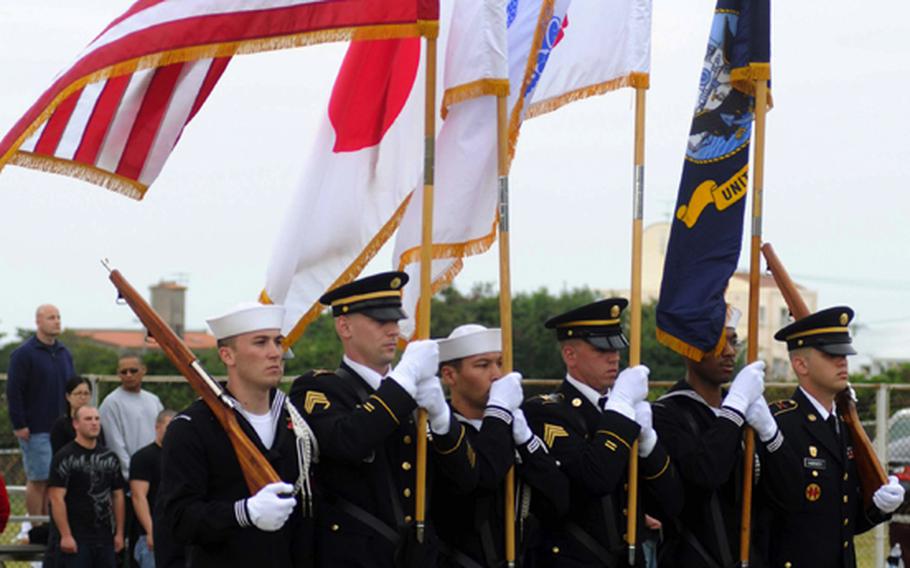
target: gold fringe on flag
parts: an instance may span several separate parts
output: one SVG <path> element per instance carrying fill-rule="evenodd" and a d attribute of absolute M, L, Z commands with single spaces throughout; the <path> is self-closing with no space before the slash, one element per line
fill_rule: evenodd
<path fill-rule="evenodd" d="M 22 144 L 32 136 L 51 116 L 60 104 L 74 93 L 93 83 L 147 69 L 210 58 L 218 58 L 311 45 L 336 41 L 392 39 L 423 36 L 434 36 L 438 34 L 438 21 L 419 21 L 415 23 L 340 28 L 297 33 L 283 36 L 195 46 L 152 54 L 117 63 L 77 79 L 65 87 L 61 91 L 19 137 L 5 154 L 0 157 L 0 172 L 8 162 L 29 168 L 72 176 L 112 190 L 137 200 L 143 197 L 147 188 L 132 181 L 130 189 L 124 186 L 124 178 L 82 165 L 66 167 L 62 164 L 50 166 L 43 162 L 52 158 L 42 156 L 40 160 L 33 158 L 12 159 Z M 68 162 L 57 158 L 62 163 Z"/>
<path fill-rule="evenodd" d="M 548 99 L 534 103 L 528 107 L 525 120 L 554 111 L 567 104 L 590 97 L 603 94 L 624 87 L 649 88 L 649 75 L 645 73 L 632 72 L 630 74 L 597 84 L 585 87 Z"/>
<path fill-rule="evenodd" d="M 9 163 L 17 166 L 80 179 L 137 200 L 141 200 L 147 191 L 147 187 L 136 181 L 78 162 L 23 151 L 19 151 L 13 157 Z"/>
<path fill-rule="evenodd" d="M 491 79 L 487 78 L 478 80 L 453 87 L 446 90 L 443 97 L 440 112 L 443 119 L 447 117 L 449 107 L 462 102 L 483 96 L 508 96 L 509 92 L 509 83 L 508 79 Z"/>
<path fill-rule="evenodd" d="M 374 236 L 357 257 L 345 270 L 326 290 L 330 290 L 354 280 L 393 234 L 398 227 L 414 192 L 411 193 L 402 202 L 387 222 Z M 303 315 L 283 340 L 283 344 L 286 349 L 297 341 L 307 328 L 322 312 L 324 308 L 317 300 Z M 267 303 L 273 303 L 265 290 L 260 293 L 260 302 Z"/>
<path fill-rule="evenodd" d="M 706 352 L 658 328 L 656 331 L 656 336 L 659 342 L 674 351 L 696 362 L 700 362 L 704 356 Z M 726 345 L 726 334 L 724 330 L 721 334 L 717 344 L 711 352 L 716 356 L 720 354 Z"/>

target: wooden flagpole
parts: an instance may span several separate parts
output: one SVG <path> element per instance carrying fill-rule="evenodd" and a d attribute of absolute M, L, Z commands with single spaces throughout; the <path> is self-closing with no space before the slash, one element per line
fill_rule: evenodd
<path fill-rule="evenodd" d="M 644 160 L 646 88 L 636 86 L 635 95 L 634 175 L 633 188 L 632 253 L 630 308 L 631 327 L 630 333 L 629 367 L 641 364 L 642 249 L 643 198 L 644 188 Z M 634 567 L 636 553 L 638 505 L 638 451 L 639 443 L 637 439 L 632 446 L 629 459 L 628 474 L 627 536 L 629 565 Z"/>
<path fill-rule="evenodd" d="M 750 364 L 758 359 L 758 329 L 760 274 L 760 253 L 762 234 L 762 216 L 764 173 L 765 123 L 767 108 L 767 75 L 754 79 L 755 97 L 755 133 L 754 137 L 752 215 L 750 262 L 748 340 L 747 360 Z M 742 509 L 740 539 L 740 561 L 743 568 L 749 567 L 752 506 L 753 466 L 755 443 L 755 434 L 752 428 L 746 427 L 744 434 L 744 464 Z M 753 70 L 765 68 L 752 65 Z"/>
<path fill-rule="evenodd" d="M 508 174 L 509 167 L 508 150 L 508 117 L 506 96 L 498 96 L 497 102 L 498 191 L 499 231 L 500 323 L 502 337 L 503 374 L 513 371 L 512 312 L 510 257 Z M 513 464 L 508 471 L 505 481 L 505 559 L 509 568 L 514 568 L 516 556 L 515 515 L 515 469 Z"/>
<path fill-rule="evenodd" d="M 417 313 L 418 314 L 416 339 L 430 339 L 430 317 L 432 290 L 431 275 L 433 218 L 435 141 L 436 58 L 436 36 L 426 38 L 425 137 L 424 175 L 422 218 L 422 235 L 420 251 L 420 294 Z M 417 414 L 415 512 L 416 535 L 419 543 L 424 541 L 426 504 L 427 436 L 427 409 L 419 408 Z"/>

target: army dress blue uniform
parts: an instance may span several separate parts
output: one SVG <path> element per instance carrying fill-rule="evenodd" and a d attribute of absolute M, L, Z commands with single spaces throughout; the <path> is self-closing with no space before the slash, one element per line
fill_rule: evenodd
<path fill-rule="evenodd" d="M 615 411 L 601 411 L 568 382 L 564 381 L 555 393 L 532 398 L 522 406 L 532 430 L 545 441 L 570 483 L 570 502 L 568 515 L 562 519 L 548 519 L 543 522 L 540 546 L 536 554 L 541 566 L 567 567 L 626 566 L 627 545 L 624 539 L 627 525 L 628 462 L 632 445 L 639 435 L 640 427 L 636 422 Z M 669 456 L 659 441 L 651 454 L 639 460 L 640 492 L 640 511 L 667 523 L 682 509 L 682 488 Z M 640 517 L 639 528 L 644 526 Z"/>
<path fill-rule="evenodd" d="M 864 507 L 856 464 L 854 458 L 852 437 L 841 417 L 836 417 L 836 432 L 829 421 L 823 419 L 804 392 L 797 388 L 791 399 L 772 403 L 773 413 L 788 443 L 795 449 L 802 462 L 802 474 L 798 480 L 803 491 L 801 506 L 795 513 L 778 510 L 771 516 L 768 528 L 770 565 L 775 568 L 829 567 L 834 568 L 855 568 L 857 564 L 853 537 L 890 518 L 872 505 L 868 509 Z"/>
<path fill-rule="evenodd" d="M 790 512 L 773 509 L 767 521 L 771 566 L 785 568 L 822 567 L 839 568 L 855 568 L 857 564 L 856 553 L 853 537 L 890 518 L 874 505 L 865 506 L 854 451 L 854 439 L 834 405 L 832 414 L 800 385 L 790 399 L 772 404 L 773 413 L 784 436 L 802 461 L 800 484 L 803 489 L 801 504 L 796 511 Z M 822 310 L 794 322 L 778 331 L 774 339 L 786 342 L 789 352 L 816 350 L 832 361 L 855 353 L 848 326 L 854 315 L 849 307 L 841 306 Z M 814 383 L 814 388 L 830 388 L 806 370 L 806 386 Z M 836 372 L 837 367 L 830 365 L 826 372 Z M 831 381 L 832 377 L 824 377 L 825 381 Z"/>

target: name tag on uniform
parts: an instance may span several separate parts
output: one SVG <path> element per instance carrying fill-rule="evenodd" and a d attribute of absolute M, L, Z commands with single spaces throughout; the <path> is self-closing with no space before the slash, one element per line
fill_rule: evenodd
<path fill-rule="evenodd" d="M 817 470 L 826 470 L 826 460 L 821 458 L 813 458 L 805 457 L 804 460 L 804 467 L 808 469 Z"/>

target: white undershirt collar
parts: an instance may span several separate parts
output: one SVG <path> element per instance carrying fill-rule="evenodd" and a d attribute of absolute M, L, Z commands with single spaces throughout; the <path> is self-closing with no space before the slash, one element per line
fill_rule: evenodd
<path fill-rule="evenodd" d="M 827 420 L 832 411 L 824 408 L 822 404 L 808 392 L 800 386 L 799 388 L 812 404 L 823 420 Z"/>
<path fill-rule="evenodd" d="M 567 373 L 566 376 L 566 380 L 584 396 L 599 412 L 603 410 L 598 406 L 598 402 L 601 396 L 603 396 L 594 389 L 576 379 Z"/>
<path fill-rule="evenodd" d="M 364 365 L 354 361 L 345 354 L 343 357 L 343 362 L 353 369 L 374 391 L 379 389 L 381 383 L 385 376 Z M 387 369 L 386 374 L 391 371 L 391 366 Z"/>

